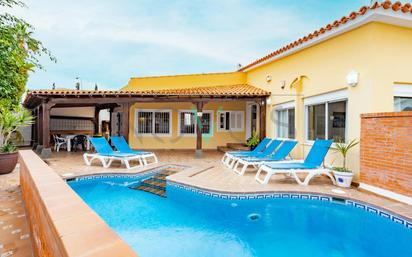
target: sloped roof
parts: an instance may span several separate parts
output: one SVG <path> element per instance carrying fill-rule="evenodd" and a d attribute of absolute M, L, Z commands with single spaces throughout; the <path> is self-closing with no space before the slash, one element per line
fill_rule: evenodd
<path fill-rule="evenodd" d="M 26 106 L 32 106 L 34 101 L 43 98 L 51 98 L 49 97 L 62 98 L 99 97 L 166 97 L 171 96 L 176 97 L 180 96 L 191 97 L 262 97 L 269 96 L 271 93 L 264 90 L 247 84 L 239 84 L 237 85 L 221 86 L 186 88 L 151 90 L 135 90 L 131 91 L 117 90 L 64 90 L 60 89 L 52 90 L 48 89 L 32 90 L 27 91 L 27 94 L 23 104 Z"/>
<path fill-rule="evenodd" d="M 340 19 L 328 24 L 325 26 L 293 42 L 278 49 L 263 57 L 258 59 L 239 69 L 238 71 L 244 71 L 257 65 L 267 61 L 275 57 L 285 53 L 304 44 L 316 39 L 324 34 L 333 32 L 337 28 L 352 21 L 357 19 L 374 10 L 382 9 L 383 10 L 390 10 L 394 12 L 405 13 L 412 14 L 412 5 L 408 3 L 404 4 L 398 1 L 394 3 L 390 1 L 385 1 L 380 3 L 376 2 L 370 6 L 365 6 L 361 7 L 358 11 L 353 11 L 348 16 L 344 16 Z"/>

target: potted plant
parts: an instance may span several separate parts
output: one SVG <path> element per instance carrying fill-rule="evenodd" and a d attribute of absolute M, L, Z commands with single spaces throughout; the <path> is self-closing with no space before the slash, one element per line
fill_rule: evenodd
<path fill-rule="evenodd" d="M 260 139 L 258 135 L 254 130 L 251 137 L 247 139 L 246 145 L 251 148 L 252 151 L 260 142 Z"/>
<path fill-rule="evenodd" d="M 335 143 L 335 147 L 338 153 L 340 153 L 343 158 L 343 166 L 341 167 L 333 167 L 333 173 L 336 180 L 337 185 L 341 187 L 345 187 L 347 188 L 351 186 L 352 181 L 354 173 L 346 167 L 346 160 L 348 152 L 359 143 L 356 139 L 355 139 L 347 143 L 343 142 L 339 142 Z"/>
<path fill-rule="evenodd" d="M 0 111 L 0 174 L 5 174 L 9 173 L 13 171 L 17 163 L 18 157 L 17 151 L 17 147 L 13 143 L 13 139 L 22 138 L 18 131 L 18 128 L 32 124 L 33 118 L 28 110 L 23 109 L 15 111 L 6 109 Z"/>

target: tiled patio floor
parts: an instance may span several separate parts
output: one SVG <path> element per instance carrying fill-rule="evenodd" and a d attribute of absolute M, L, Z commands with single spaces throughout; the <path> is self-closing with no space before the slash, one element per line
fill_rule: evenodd
<path fill-rule="evenodd" d="M 194 167 L 186 172 L 181 172 L 170 177 L 174 181 L 211 190 L 223 192 L 248 193 L 253 192 L 307 192 L 332 195 L 333 196 L 346 197 L 365 202 L 388 209 L 408 218 L 412 219 L 412 206 L 387 199 L 365 191 L 361 191 L 355 188 L 346 189 L 342 189 L 332 185 L 331 181 L 326 177 L 321 177 L 312 179 L 311 184 L 307 187 L 298 185 L 292 178 L 286 178 L 281 175 L 277 176 L 273 176 L 268 185 L 262 185 L 256 182 L 254 178 L 255 172 L 246 172 L 245 176 L 240 176 L 224 166 L 219 162 L 223 154 L 217 151 L 204 151 L 202 159 L 194 159 L 194 151 L 172 150 L 160 150 L 155 152 L 159 159 L 159 164 L 148 166 L 152 168 L 166 163 L 186 165 Z M 92 166 L 85 166 L 80 153 L 59 152 L 53 154 L 52 158 L 48 160 L 50 166 L 59 174 L 70 177 L 82 174 L 88 174 L 106 172 L 111 173 L 140 172 L 146 169 L 136 168 L 138 169 L 127 170 L 118 163 L 107 169 L 102 168 L 98 161 Z"/>
<path fill-rule="evenodd" d="M 13 173 L 0 176 L 0 256 L 3 257 L 9 256 L 14 257 L 28 257 L 33 256 L 32 251 L 30 237 L 30 233 L 25 215 L 25 211 L 22 200 L 21 192 L 19 184 L 18 168 Z"/>

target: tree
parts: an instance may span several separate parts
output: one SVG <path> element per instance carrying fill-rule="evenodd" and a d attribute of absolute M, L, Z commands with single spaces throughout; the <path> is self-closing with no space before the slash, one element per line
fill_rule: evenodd
<path fill-rule="evenodd" d="M 48 55 L 52 61 L 56 61 L 49 51 L 45 48 L 41 42 L 33 37 L 34 28 L 29 24 L 23 20 L 7 13 L 1 13 L 0 16 L 0 111 L 19 109 L 19 104 L 27 82 L 31 70 L 33 73 L 36 68 L 43 69 L 43 66 L 39 62 L 38 58 L 42 55 Z M 5 7 L 25 7 L 23 2 L 16 0 L 0 0 L 0 6 Z"/>

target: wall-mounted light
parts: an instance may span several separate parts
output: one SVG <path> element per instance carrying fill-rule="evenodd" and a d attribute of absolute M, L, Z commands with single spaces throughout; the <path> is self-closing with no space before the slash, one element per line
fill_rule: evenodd
<path fill-rule="evenodd" d="M 359 73 L 357 71 L 353 70 L 349 72 L 346 77 L 346 81 L 349 86 L 354 87 L 358 84 L 359 80 Z"/>
<path fill-rule="evenodd" d="M 266 103 L 267 105 L 271 105 L 272 103 L 271 97 L 269 97 L 268 99 L 267 97 Z"/>
<path fill-rule="evenodd" d="M 286 85 L 286 81 L 285 80 L 281 80 L 283 81 L 280 81 L 281 89 L 285 89 Z"/>
<path fill-rule="evenodd" d="M 197 116 L 200 117 L 204 116 L 203 115 L 203 113 L 201 112 L 197 112 Z"/>
<path fill-rule="evenodd" d="M 267 75 L 266 78 L 266 82 L 268 82 L 268 83 L 272 81 L 272 76 L 271 75 Z"/>

